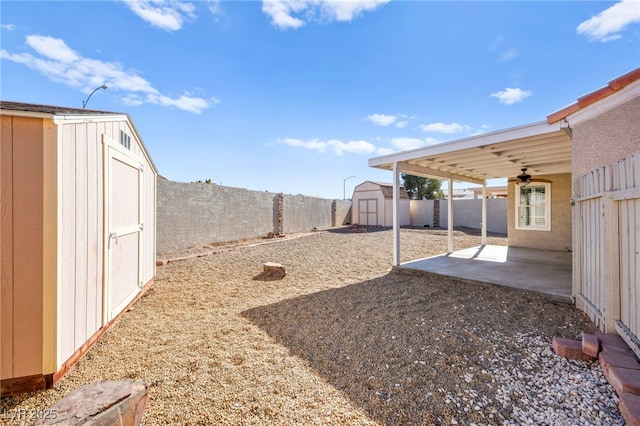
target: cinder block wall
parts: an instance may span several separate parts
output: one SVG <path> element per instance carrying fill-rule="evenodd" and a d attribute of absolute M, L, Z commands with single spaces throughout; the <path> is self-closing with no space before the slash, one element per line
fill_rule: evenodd
<path fill-rule="evenodd" d="M 274 230 L 274 198 L 276 194 L 202 183 L 184 183 L 165 180 L 157 180 L 157 227 L 156 236 L 157 252 L 161 253 L 200 244 L 207 244 L 265 236 Z"/>
<path fill-rule="evenodd" d="M 286 195 L 201 183 L 185 183 L 166 180 L 157 180 L 157 229 L 156 234 L 157 254 L 192 246 L 240 240 L 265 236 L 270 233 L 278 234 L 278 216 L 282 214 L 282 232 L 287 233 L 305 232 L 315 229 L 324 229 L 331 228 L 334 220 L 337 227 L 345 224 L 351 203 L 347 202 L 296 195 Z M 277 212 L 280 196 L 283 204 L 281 213 Z"/>
<path fill-rule="evenodd" d="M 434 200 L 410 200 L 410 226 L 421 226 L 434 227 Z"/>
<path fill-rule="evenodd" d="M 352 209 L 351 211 L 352 205 L 351 201 L 334 200 L 335 210 L 335 219 L 334 226 L 351 225 Z"/>
<path fill-rule="evenodd" d="M 474 229 L 481 229 L 482 203 L 482 199 L 462 199 L 460 200 L 454 200 L 454 227 L 458 226 L 462 226 Z M 508 215 L 507 217 L 508 206 L 506 198 L 491 198 L 487 200 L 487 232 L 507 234 L 508 226 Z M 434 221 L 433 216 L 434 211 L 433 206 L 434 200 L 412 200 L 410 205 L 411 207 L 411 226 L 422 226 L 426 225 L 433 226 Z M 440 200 L 440 228 L 448 228 L 448 200 Z"/>
<path fill-rule="evenodd" d="M 312 229 L 326 229 L 332 227 L 331 213 L 332 205 L 332 200 L 309 197 L 301 195 L 284 195 L 284 213 L 283 222 L 285 234 L 303 231 L 308 231 Z"/>

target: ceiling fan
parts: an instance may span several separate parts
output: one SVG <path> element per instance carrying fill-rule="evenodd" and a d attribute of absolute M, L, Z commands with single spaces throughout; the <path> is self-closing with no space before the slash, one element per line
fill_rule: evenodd
<path fill-rule="evenodd" d="M 509 179 L 508 182 L 514 182 L 518 185 L 526 185 L 533 182 L 551 183 L 552 181 L 546 179 L 534 178 L 529 174 L 527 172 L 527 168 L 525 167 L 520 169 L 522 173 L 518 175 L 515 179 Z"/>

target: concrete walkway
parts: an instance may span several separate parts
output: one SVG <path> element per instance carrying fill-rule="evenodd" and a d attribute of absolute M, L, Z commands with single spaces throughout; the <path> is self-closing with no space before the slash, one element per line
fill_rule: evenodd
<path fill-rule="evenodd" d="M 550 295 L 566 300 L 571 302 L 572 278 L 572 256 L 571 252 L 500 246 L 492 246 L 488 245 L 469 248 L 451 253 L 404 263 L 394 269 L 401 271 L 422 272 L 432 273 L 457 278 L 518 288 Z"/>

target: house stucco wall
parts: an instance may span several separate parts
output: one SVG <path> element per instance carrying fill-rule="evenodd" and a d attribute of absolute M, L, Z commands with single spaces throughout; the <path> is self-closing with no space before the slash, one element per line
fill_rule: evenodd
<path fill-rule="evenodd" d="M 533 176 L 551 180 L 551 227 L 550 231 L 534 230 L 516 230 L 516 212 L 515 205 L 517 201 L 516 184 L 511 182 L 508 186 L 508 246 L 556 250 L 564 250 L 572 247 L 571 196 L 571 174 L 558 174 L 554 175 Z"/>
<path fill-rule="evenodd" d="M 640 96 L 626 102 L 591 119 L 572 126 L 573 152 L 572 166 L 574 181 L 589 172 L 602 166 L 609 165 L 622 158 L 640 151 Z M 571 123 L 571 116 L 568 121 Z"/>

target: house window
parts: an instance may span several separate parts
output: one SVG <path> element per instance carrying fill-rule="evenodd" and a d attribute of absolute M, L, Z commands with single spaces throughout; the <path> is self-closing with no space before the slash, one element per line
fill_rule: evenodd
<path fill-rule="evenodd" d="M 516 194 L 518 194 L 516 202 L 516 229 L 529 230 L 542 230 L 547 231 L 551 229 L 550 209 L 551 199 L 550 184 L 547 183 L 543 184 L 533 184 L 516 186 Z"/>
<path fill-rule="evenodd" d="M 120 144 L 124 146 L 126 149 L 130 150 L 131 142 L 131 136 L 126 133 L 122 130 L 120 130 Z"/>

